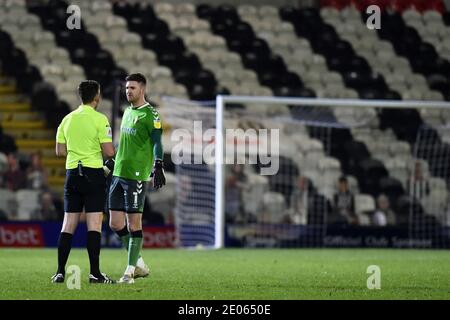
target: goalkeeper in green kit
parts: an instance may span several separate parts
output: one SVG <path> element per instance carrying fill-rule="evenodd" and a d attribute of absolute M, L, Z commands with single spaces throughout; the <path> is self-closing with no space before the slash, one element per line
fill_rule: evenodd
<path fill-rule="evenodd" d="M 126 79 L 126 96 L 130 105 L 125 111 L 122 119 L 119 145 L 115 160 L 107 161 L 104 165 L 113 172 L 109 193 L 110 225 L 111 229 L 117 233 L 128 252 L 128 263 L 124 275 L 120 278 L 119 283 L 134 283 L 134 278 L 143 277 L 149 275 L 149 269 L 140 255 L 143 242 L 142 221 L 146 191 L 146 182 L 151 180 L 155 189 L 161 188 L 165 183 L 163 164 L 163 150 L 161 141 L 162 129 L 161 121 L 158 112 L 145 100 L 146 78 L 139 73 L 129 75 Z"/>

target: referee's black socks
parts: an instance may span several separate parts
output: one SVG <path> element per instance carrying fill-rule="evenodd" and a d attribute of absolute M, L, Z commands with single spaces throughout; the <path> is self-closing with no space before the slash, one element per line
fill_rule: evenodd
<path fill-rule="evenodd" d="M 90 272 L 93 276 L 100 277 L 101 275 L 99 266 L 99 262 L 101 242 L 101 233 L 97 231 L 88 231 L 87 236 L 87 249 L 89 257 L 90 263 Z"/>
<path fill-rule="evenodd" d="M 57 273 L 61 273 L 65 276 L 65 266 L 67 262 L 70 252 L 72 243 L 72 239 L 73 235 L 69 233 L 63 232 L 61 232 L 59 237 L 58 244 L 58 268 Z"/>

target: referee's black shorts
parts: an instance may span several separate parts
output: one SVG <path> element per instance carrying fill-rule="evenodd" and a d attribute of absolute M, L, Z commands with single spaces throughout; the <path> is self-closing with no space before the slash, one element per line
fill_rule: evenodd
<path fill-rule="evenodd" d="M 104 176 L 104 172 L 102 168 L 97 169 L 84 167 L 83 170 L 83 176 L 79 176 L 78 169 L 70 169 L 66 171 L 66 178 L 64 188 L 64 208 L 65 212 L 83 212 L 83 208 L 85 213 L 92 212 L 103 212 L 105 207 L 106 193 L 106 179 Z"/>

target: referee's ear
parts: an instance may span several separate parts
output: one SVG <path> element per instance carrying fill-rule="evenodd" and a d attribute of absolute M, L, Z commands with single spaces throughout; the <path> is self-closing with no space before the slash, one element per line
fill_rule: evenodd
<path fill-rule="evenodd" d="M 97 94 L 94 98 L 93 100 L 93 104 L 95 104 L 95 109 L 97 108 L 100 103 L 101 99 L 101 95 L 100 88 Z"/>

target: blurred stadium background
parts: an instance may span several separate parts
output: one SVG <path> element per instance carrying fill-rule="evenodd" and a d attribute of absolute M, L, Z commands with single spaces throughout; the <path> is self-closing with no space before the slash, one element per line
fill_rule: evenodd
<path fill-rule="evenodd" d="M 0 0 L 0 246 L 55 246 L 62 217 L 62 193 L 65 172 L 64 160 L 54 156 L 55 130 L 62 118 L 79 105 L 75 90 L 82 79 L 93 79 L 101 82 L 103 98 L 99 111 L 105 113 L 114 127 L 116 142 L 125 101 L 123 79 L 130 72 L 142 72 L 149 78 L 148 99 L 157 105 L 163 119 L 167 186 L 160 191 L 148 190 L 145 215 L 145 247 L 214 245 L 214 171 L 207 165 L 174 165 L 171 160 L 171 132 L 177 128 L 192 129 L 193 120 L 202 120 L 213 128 L 216 95 L 233 95 L 402 101 L 414 100 L 440 102 L 450 101 L 450 2 L 440 0 L 417 0 L 225 1 L 122 1 Z M 450 109 L 417 106 L 397 108 L 357 106 L 339 108 L 331 106 L 309 107 L 296 105 L 234 103 L 227 105 L 224 123 L 227 128 L 280 128 L 280 171 L 274 176 L 259 176 L 260 164 L 227 166 L 225 173 L 225 245 L 256 247 L 399 247 L 448 248 L 450 244 L 449 168 L 450 164 Z M 381 7 L 381 30 L 369 30 L 366 9 L 371 3 Z M 72 4 L 80 6 L 82 29 L 67 29 L 67 7 Z M 105 246 L 116 247 L 120 245 L 105 225 Z M 81 230 L 73 243 L 77 246 L 84 246 L 84 234 Z"/>

